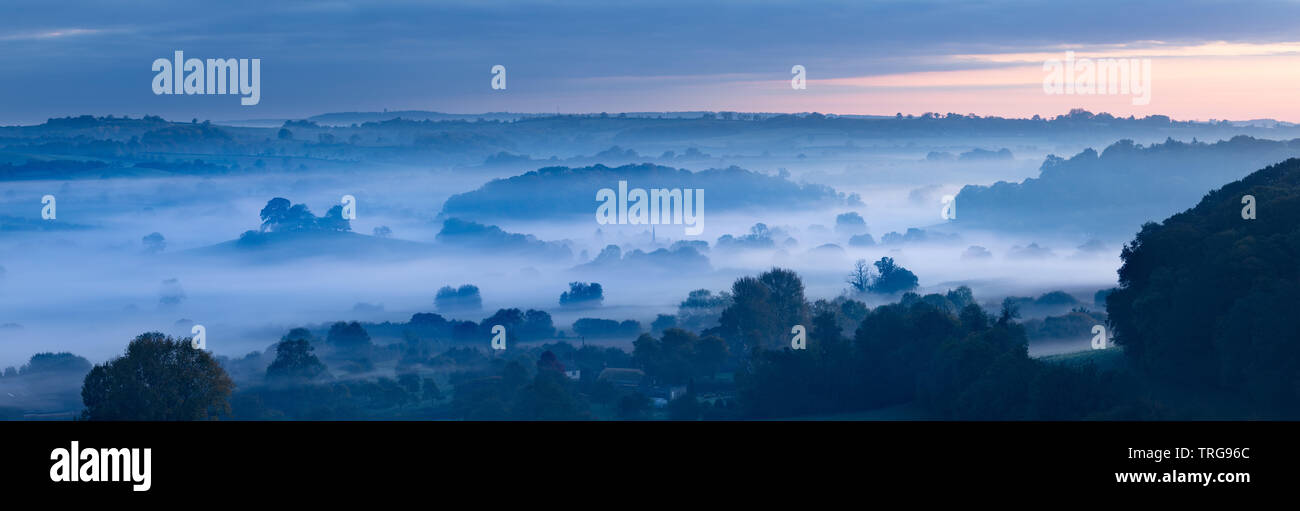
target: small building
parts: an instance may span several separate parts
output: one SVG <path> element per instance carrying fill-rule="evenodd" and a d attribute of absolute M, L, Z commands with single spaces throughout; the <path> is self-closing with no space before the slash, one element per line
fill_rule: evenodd
<path fill-rule="evenodd" d="M 598 381 L 607 381 L 617 388 L 635 390 L 640 388 L 645 378 L 645 373 L 641 370 L 633 368 L 604 368 L 597 377 Z"/>

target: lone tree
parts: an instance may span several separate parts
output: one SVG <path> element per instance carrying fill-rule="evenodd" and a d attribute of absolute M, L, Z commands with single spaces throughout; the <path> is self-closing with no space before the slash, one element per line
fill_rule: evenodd
<path fill-rule="evenodd" d="M 854 290 L 858 293 L 865 293 L 870 290 L 872 278 L 871 267 L 864 258 L 856 261 L 853 271 L 849 275 L 847 281 Z"/>
<path fill-rule="evenodd" d="M 277 197 L 270 200 L 260 212 L 260 217 L 262 220 L 261 231 L 272 231 L 278 226 L 284 223 L 288 217 L 289 210 L 292 205 L 288 199 Z"/>
<path fill-rule="evenodd" d="M 332 324 L 327 334 L 326 343 L 334 350 L 335 354 L 347 357 L 368 357 L 373 344 L 369 334 L 359 322 L 353 321 L 349 323 L 340 321 Z"/>
<path fill-rule="evenodd" d="M 913 290 L 918 287 L 918 279 L 915 274 L 901 266 L 896 265 L 892 257 L 883 257 L 878 261 L 873 263 L 877 270 L 878 275 L 870 287 L 870 292 L 881 294 L 889 294 Z"/>
<path fill-rule="evenodd" d="M 435 304 L 438 310 L 445 313 L 474 312 L 482 309 L 482 302 L 479 288 L 471 284 L 466 284 L 456 288 L 445 286 L 436 291 Z"/>
<path fill-rule="evenodd" d="M 794 324 L 808 324 L 809 310 L 801 278 L 792 270 L 774 268 L 756 277 L 743 277 L 734 281 L 731 292 L 732 303 L 723 310 L 718 320 L 721 335 L 734 345 L 738 354 L 740 349 L 752 352 L 755 348 L 781 350 L 783 346 L 789 346 L 788 332 Z"/>
<path fill-rule="evenodd" d="M 141 238 L 145 248 L 145 252 L 153 254 L 164 252 L 166 244 L 164 236 L 158 232 L 154 232 Z"/>
<path fill-rule="evenodd" d="M 571 282 L 569 285 L 569 291 L 563 292 L 560 297 L 559 303 L 563 306 L 599 306 L 603 300 L 603 290 L 601 284 L 594 282 L 589 283 L 577 282 Z"/>
<path fill-rule="evenodd" d="M 127 420 L 158 421 L 215 419 L 220 415 L 230 413 L 229 400 L 234 384 L 226 373 L 208 352 L 191 347 L 189 338 L 177 340 L 158 332 L 141 334 L 128 344 L 125 355 L 93 367 L 85 378 L 82 389 L 83 409 L 82 420 Z"/>
<path fill-rule="evenodd" d="M 331 378 L 326 367 L 313 352 L 314 348 L 311 344 L 311 334 L 305 328 L 294 328 L 276 346 L 277 356 L 267 369 L 266 374 L 267 381 L 301 383 Z"/>

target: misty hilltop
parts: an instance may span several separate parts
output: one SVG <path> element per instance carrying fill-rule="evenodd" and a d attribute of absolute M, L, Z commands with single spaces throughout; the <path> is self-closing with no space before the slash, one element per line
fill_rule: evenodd
<path fill-rule="evenodd" d="M 860 205 L 862 200 L 856 196 L 837 192 L 829 186 L 794 182 L 783 176 L 771 176 L 736 167 L 693 171 L 650 164 L 638 164 L 611 168 L 601 165 L 579 168 L 549 167 L 504 179 L 496 179 L 473 191 L 454 195 L 444 203 L 441 215 L 486 219 L 573 218 L 592 215 L 597 201 L 596 192 L 601 189 L 618 189 L 622 181 L 628 188 L 705 190 L 708 194 L 707 207 L 709 211 L 739 211 L 769 209 L 823 208 Z"/>
<path fill-rule="evenodd" d="M 248 231 L 238 239 L 200 248 L 187 252 L 194 255 L 232 257 L 238 258 L 251 257 L 261 262 L 286 261 L 317 257 L 352 258 L 400 258 L 428 256 L 435 248 L 430 244 L 406 240 L 394 239 L 343 231 L 310 231 L 267 233 Z"/>
<path fill-rule="evenodd" d="M 1087 149 L 1068 159 L 1050 156 L 1042 163 L 1039 176 L 1016 183 L 1001 181 L 989 186 L 966 185 L 957 197 L 958 213 L 954 224 L 959 227 L 1011 232 L 1075 232 L 1115 239 L 1133 235 L 1143 223 L 1169 216 L 1213 189 L 1267 165 L 1300 155 L 1300 139 L 1277 141 L 1238 136 L 1229 140 L 1212 143 L 1170 141 L 1144 146 L 1127 139 L 1116 142 L 1100 152 Z"/>

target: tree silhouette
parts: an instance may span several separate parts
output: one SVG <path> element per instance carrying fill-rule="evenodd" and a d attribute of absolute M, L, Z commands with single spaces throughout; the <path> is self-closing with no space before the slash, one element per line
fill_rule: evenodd
<path fill-rule="evenodd" d="M 578 305 L 587 306 L 599 306 L 603 300 L 603 290 L 601 284 L 594 282 L 590 283 L 576 282 L 571 282 L 569 291 L 563 292 L 560 298 L 559 303 L 563 306 L 574 306 Z"/>
<path fill-rule="evenodd" d="M 847 283 L 858 293 L 865 293 L 869 291 L 871 284 L 871 266 L 867 263 L 865 259 L 860 259 L 855 262 L 854 268 L 850 273 L 847 279 Z"/>
<path fill-rule="evenodd" d="M 1191 389 L 1228 390 L 1262 416 L 1294 418 L 1300 415 L 1300 321 L 1295 313 L 1300 307 L 1300 265 L 1296 264 L 1300 243 L 1300 159 L 1290 159 L 1251 174 L 1206 195 L 1197 206 L 1157 224 L 1148 222 L 1122 252 L 1118 287 L 1105 298 L 1114 340 L 1133 361 L 1153 374 Z M 1257 219 L 1242 218 L 1242 198 L 1250 194 L 1260 200 Z"/>
<path fill-rule="evenodd" d="M 891 294 L 915 289 L 918 285 L 918 277 L 910 271 L 895 264 L 893 258 L 883 257 L 874 263 L 878 275 L 870 287 L 871 292 L 882 294 Z"/>
<path fill-rule="evenodd" d="M 310 340 L 310 335 L 305 329 L 295 328 L 276 345 L 277 356 L 267 369 L 266 376 L 268 380 L 280 382 L 308 382 L 321 378 L 328 378 L 329 374 L 324 364 L 312 353 L 313 349 Z"/>
<path fill-rule="evenodd" d="M 756 277 L 743 277 L 734 282 L 732 289 L 732 302 L 722 313 L 719 319 L 720 333 L 738 350 L 751 351 L 757 348 L 766 349 L 779 349 L 783 346 L 788 346 L 788 334 L 794 325 L 807 323 L 808 315 L 808 305 L 805 299 L 802 281 L 796 273 L 790 270 L 774 268 Z"/>
<path fill-rule="evenodd" d="M 82 397 L 85 408 L 81 418 L 88 420 L 133 420 L 156 421 L 213 419 L 230 412 L 229 397 L 234 387 L 233 382 L 212 356 L 204 350 L 192 348 L 188 338 L 176 340 L 161 333 L 153 332 L 140 335 L 128 344 L 125 355 L 91 368 L 83 383 Z"/>

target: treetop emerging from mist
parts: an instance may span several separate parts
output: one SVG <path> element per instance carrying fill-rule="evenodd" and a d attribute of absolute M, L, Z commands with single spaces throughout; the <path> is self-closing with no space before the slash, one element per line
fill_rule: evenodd
<path fill-rule="evenodd" d="M 229 398 L 235 384 L 208 351 L 192 348 L 189 339 L 175 339 L 160 333 L 154 332 L 140 335 L 128 344 L 125 355 L 95 366 L 86 375 L 82 390 L 82 396 L 85 407 L 81 417 L 92 420 L 148 420 L 155 421 L 211 419 L 230 412 Z"/>
<path fill-rule="evenodd" d="M 266 206 L 260 212 L 261 223 L 260 232 L 305 232 L 312 231 L 347 232 L 351 230 L 350 221 L 343 217 L 343 208 L 340 204 L 332 206 L 324 216 L 318 217 L 314 216 L 305 204 L 293 204 L 287 199 L 276 197 L 267 202 Z"/>
<path fill-rule="evenodd" d="M 492 180 L 476 190 L 452 196 L 444 204 L 441 215 L 480 219 L 521 219 L 590 217 L 595 208 L 597 191 L 603 188 L 617 187 L 620 181 L 626 181 L 630 187 L 677 189 L 703 189 L 709 192 L 708 208 L 710 212 L 744 209 L 770 208 L 774 204 L 823 204 L 827 207 L 838 206 L 861 206 L 861 201 L 857 196 L 840 193 L 825 185 L 794 182 L 782 177 L 764 174 L 736 167 L 693 171 L 649 164 L 637 164 L 610 168 L 602 165 L 579 168 L 547 167 L 509 178 Z"/>

